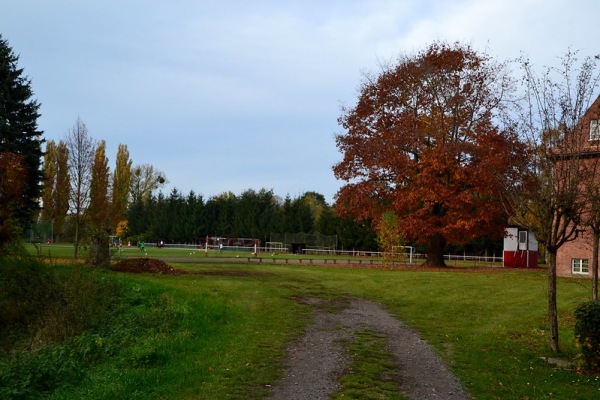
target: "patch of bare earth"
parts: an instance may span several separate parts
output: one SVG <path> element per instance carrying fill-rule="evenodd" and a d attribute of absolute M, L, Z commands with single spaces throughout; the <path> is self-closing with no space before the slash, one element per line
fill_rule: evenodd
<path fill-rule="evenodd" d="M 133 258 L 122 260 L 110 266 L 110 269 L 121 272 L 138 273 L 150 273 L 166 275 L 179 275 L 186 274 L 186 271 L 173 268 L 163 261 L 158 259 L 146 258 Z"/>
<path fill-rule="evenodd" d="M 149 273 L 165 275 L 181 275 L 185 274 L 204 275 L 242 277 L 261 277 L 269 275 L 268 273 L 249 271 L 229 271 L 225 270 L 205 271 L 200 271 L 190 272 L 185 270 L 173 268 L 168 264 L 166 262 L 159 259 L 147 258 L 131 258 L 129 259 L 125 259 L 111 265 L 110 269 L 118 272 L 139 273 Z"/>
<path fill-rule="evenodd" d="M 353 341 L 355 333 L 360 330 L 369 329 L 386 337 L 386 349 L 394 358 L 398 367 L 400 393 L 408 399 L 445 399 L 454 400 L 471 398 L 457 379 L 425 341 L 421 339 L 418 333 L 394 318 L 377 303 L 359 299 L 332 302 L 316 299 L 305 299 L 302 301 L 313 306 L 313 322 L 302 336 L 296 339 L 289 347 L 284 376 L 281 381 L 273 386 L 271 400 L 283 400 L 328 399 L 329 395 L 340 390 L 338 378 L 343 375 L 351 360 L 342 346 L 342 342 Z"/>

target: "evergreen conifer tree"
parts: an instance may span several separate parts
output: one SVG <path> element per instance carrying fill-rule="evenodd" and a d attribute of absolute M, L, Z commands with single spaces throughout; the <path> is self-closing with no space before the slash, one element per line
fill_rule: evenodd
<path fill-rule="evenodd" d="M 22 189 L 22 195 L 18 197 L 19 204 L 12 205 L 10 218 L 22 228 L 28 226 L 39 208 L 39 200 L 43 175 L 41 168 L 42 146 L 42 131 L 38 129 L 37 120 L 40 115 L 38 112 L 40 105 L 34 98 L 30 80 L 23 73 L 23 69 L 18 67 L 18 57 L 14 53 L 8 42 L 0 34 L 0 154 L 11 154 L 22 160 L 20 165 L 13 165 L 14 168 L 22 168 L 25 174 L 20 174 Z"/>

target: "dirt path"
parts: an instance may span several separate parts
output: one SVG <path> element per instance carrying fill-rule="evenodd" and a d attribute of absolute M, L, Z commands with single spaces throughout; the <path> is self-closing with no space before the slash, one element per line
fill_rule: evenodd
<path fill-rule="evenodd" d="M 353 340 L 355 332 L 367 328 L 385 336 L 387 340 L 386 350 L 394 357 L 398 364 L 401 392 L 407 399 L 469 399 L 469 396 L 459 382 L 425 341 L 421 340 L 416 332 L 394 318 L 379 305 L 375 303 L 358 299 L 330 302 L 317 299 L 304 299 L 303 302 L 313 305 L 313 324 L 308 327 L 304 335 L 294 341 L 288 350 L 288 356 L 284 378 L 273 387 L 271 400 L 307 400 L 328 399 L 328 395 L 341 389 L 337 381 L 351 361 L 339 342 Z"/>

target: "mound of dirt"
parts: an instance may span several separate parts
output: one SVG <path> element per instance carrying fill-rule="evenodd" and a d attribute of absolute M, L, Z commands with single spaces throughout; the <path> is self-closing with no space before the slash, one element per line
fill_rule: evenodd
<path fill-rule="evenodd" d="M 170 266 L 162 260 L 147 258 L 134 258 L 122 260 L 111 265 L 109 269 L 121 272 L 142 273 L 150 273 L 166 275 L 177 275 L 186 274 L 186 271 L 176 269 Z"/>

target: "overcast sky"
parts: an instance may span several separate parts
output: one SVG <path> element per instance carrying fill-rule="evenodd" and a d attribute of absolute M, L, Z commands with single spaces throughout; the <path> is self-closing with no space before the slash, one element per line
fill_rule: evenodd
<path fill-rule="evenodd" d="M 165 173 L 170 183 L 163 191 L 167 193 L 174 187 L 186 194 L 191 190 L 208 198 L 229 190 L 237 195 L 248 189 L 272 189 L 276 195 L 296 197 L 307 191 L 320 192 L 330 203 L 343 183 L 333 177 L 332 166 L 342 158 L 335 145 L 334 134 L 342 131 L 337 124 L 341 105 L 353 106 L 363 72 L 377 72 L 379 65 L 405 54 L 413 55 L 436 40 L 469 44 L 477 50 L 484 50 L 501 61 L 527 54 L 535 65 L 557 65 L 557 58 L 570 47 L 588 56 L 598 53 L 600 2 L 596 0 L 266 0 L 255 1 L 197 0 L 0 0 L 0 32 L 18 55 L 41 106 L 39 124 L 46 139 L 62 140 L 80 116 L 94 139 L 105 139 L 112 171 L 117 145 L 126 143 L 134 164 L 151 164 Z"/>

